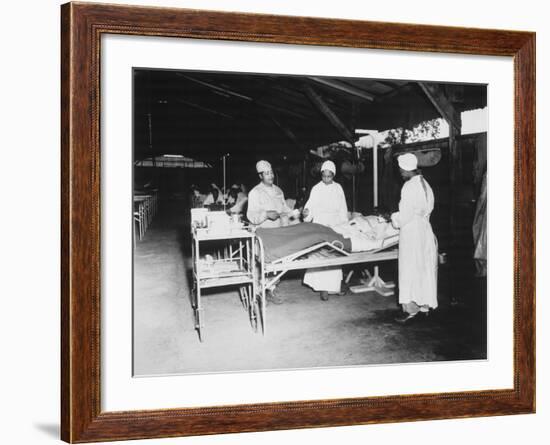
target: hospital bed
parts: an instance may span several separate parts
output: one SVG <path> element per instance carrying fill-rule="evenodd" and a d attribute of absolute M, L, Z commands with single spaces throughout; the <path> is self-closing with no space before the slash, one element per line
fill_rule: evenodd
<path fill-rule="evenodd" d="M 393 235 L 380 241 L 379 246 L 369 251 L 351 252 L 349 241 L 335 232 L 328 236 L 325 227 L 324 232 L 317 241 L 308 246 L 301 245 L 299 240 L 289 242 L 287 234 L 283 233 L 285 229 L 268 229 L 272 231 L 281 231 L 280 239 L 285 241 L 287 245 L 295 247 L 283 250 L 285 254 L 281 257 L 281 249 L 266 234 L 267 230 L 257 230 L 255 238 L 256 248 L 256 273 L 257 281 L 250 314 L 252 326 L 257 331 L 261 325 L 264 336 L 266 332 L 266 292 L 274 288 L 281 278 L 289 271 L 373 263 L 377 264 L 384 261 L 396 260 L 398 256 L 398 243 L 399 235 Z M 369 275 L 369 280 L 362 290 L 375 290 L 384 295 L 388 295 L 387 289 L 393 287 L 393 283 L 385 283 L 378 275 L 378 267 L 376 266 L 374 275 Z M 277 254 L 272 254 L 275 249 Z"/>

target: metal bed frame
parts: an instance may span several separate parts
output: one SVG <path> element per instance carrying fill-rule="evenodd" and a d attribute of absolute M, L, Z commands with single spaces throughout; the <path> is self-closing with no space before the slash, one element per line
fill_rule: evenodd
<path fill-rule="evenodd" d="M 273 288 L 287 271 L 315 268 L 333 267 L 365 263 L 378 263 L 383 261 L 394 260 L 398 257 L 398 235 L 384 239 L 382 246 L 376 249 L 362 252 L 348 252 L 343 249 L 343 245 L 339 241 L 329 242 L 322 242 L 271 262 L 267 262 L 265 258 L 265 251 L 263 243 L 259 236 L 255 236 L 256 268 L 257 279 L 254 298 L 251 303 L 251 321 L 255 330 L 258 331 L 258 323 L 261 319 L 262 334 L 266 334 L 266 291 Z M 369 282 L 365 290 L 375 290 L 384 295 L 389 295 L 383 288 L 394 288 L 393 283 L 386 283 L 378 276 L 378 266 L 375 266 L 375 272 L 374 276 L 369 275 Z"/>

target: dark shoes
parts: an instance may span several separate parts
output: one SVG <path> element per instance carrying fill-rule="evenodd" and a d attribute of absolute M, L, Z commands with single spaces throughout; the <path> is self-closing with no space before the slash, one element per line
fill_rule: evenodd
<path fill-rule="evenodd" d="M 266 302 L 278 305 L 283 304 L 283 299 L 274 291 L 276 290 L 268 290 L 266 294 Z"/>
<path fill-rule="evenodd" d="M 320 294 L 320 299 L 323 301 L 328 301 L 330 295 L 343 296 L 344 296 L 347 294 L 347 290 L 345 289 L 343 289 L 339 292 L 335 292 L 321 291 Z"/>
<path fill-rule="evenodd" d="M 403 314 L 399 316 L 394 319 L 397 323 L 402 324 L 410 324 L 413 319 L 417 321 L 420 319 L 424 319 L 428 317 L 429 316 L 429 312 L 425 312 L 419 311 L 414 314 L 406 313 L 408 312 L 403 312 Z"/>
<path fill-rule="evenodd" d="M 418 313 L 412 314 L 405 312 L 403 314 L 399 316 L 394 319 L 397 323 L 402 324 L 406 324 L 410 322 Z"/>

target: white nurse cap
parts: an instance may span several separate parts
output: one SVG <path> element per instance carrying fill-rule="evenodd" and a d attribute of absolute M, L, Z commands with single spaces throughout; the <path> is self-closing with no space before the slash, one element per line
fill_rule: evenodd
<path fill-rule="evenodd" d="M 410 153 L 405 153 L 407 154 L 400 155 L 398 158 L 398 164 L 401 169 L 407 171 L 412 171 L 416 169 L 418 164 L 418 160 L 416 156 L 414 154 Z"/>

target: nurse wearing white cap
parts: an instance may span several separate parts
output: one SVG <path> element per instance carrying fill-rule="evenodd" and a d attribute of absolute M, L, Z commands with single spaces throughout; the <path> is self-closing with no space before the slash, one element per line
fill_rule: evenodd
<path fill-rule="evenodd" d="M 401 323 L 406 323 L 420 313 L 426 313 L 431 309 L 437 308 L 437 242 L 430 223 L 430 216 L 434 206 L 434 196 L 431 188 L 418 169 L 418 159 L 413 153 L 406 153 L 397 158 L 401 176 L 405 182 L 402 188 L 398 211 L 392 215 L 392 223 L 395 227 L 400 229 L 398 265 L 399 271 L 399 301 L 403 310 L 403 315 L 395 320 Z"/>
<path fill-rule="evenodd" d="M 336 182 L 333 179 L 336 173 L 336 168 L 335 163 L 329 160 L 324 162 L 321 167 L 321 181 L 312 188 L 309 199 L 305 205 L 303 213 L 305 221 L 312 222 L 328 226 L 335 226 L 344 223 L 348 221 L 346 200 L 342 187 Z M 304 276 L 304 284 L 308 285 L 316 291 L 321 292 L 321 300 L 328 300 L 329 293 L 340 293 L 342 277 L 342 268 L 334 268 L 328 269 L 324 268 L 322 269 L 308 269 Z"/>
<path fill-rule="evenodd" d="M 281 216 L 291 215 L 292 211 L 286 204 L 283 192 L 278 186 L 274 184 L 274 174 L 270 163 L 264 160 L 261 160 L 256 163 L 256 169 L 261 182 L 251 190 L 248 196 L 248 204 L 247 217 L 250 222 L 258 227 L 267 228 L 281 227 L 282 223 Z"/>
<path fill-rule="evenodd" d="M 256 162 L 256 169 L 261 182 L 248 193 L 248 203 L 247 218 L 254 226 L 265 228 L 276 228 L 288 223 L 288 220 L 295 217 L 293 211 L 287 206 L 283 192 L 278 186 L 274 184 L 274 174 L 270 163 L 264 160 Z M 279 304 L 283 303 L 282 298 L 276 294 L 274 285 L 268 290 L 267 301 L 275 304 Z"/>
<path fill-rule="evenodd" d="M 408 171 L 408 172 L 413 171 L 417 169 L 418 161 L 416 156 L 412 153 L 405 153 L 407 154 L 400 155 L 398 158 L 398 164 L 401 170 Z"/>

